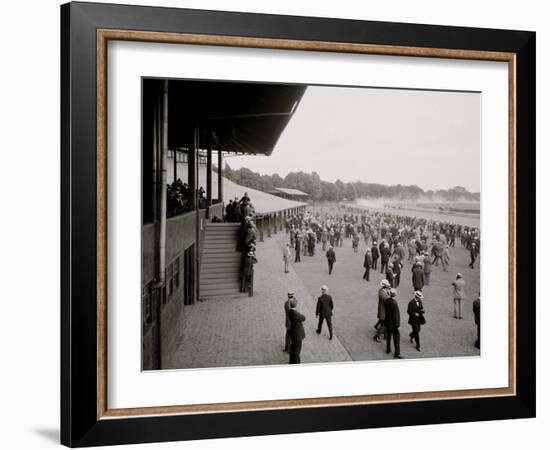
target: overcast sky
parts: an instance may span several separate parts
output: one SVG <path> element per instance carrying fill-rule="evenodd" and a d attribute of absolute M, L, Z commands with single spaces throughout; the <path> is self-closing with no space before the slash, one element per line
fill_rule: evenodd
<path fill-rule="evenodd" d="M 308 87 L 295 113 L 282 135 L 271 156 L 239 156 L 225 159 L 232 168 L 246 167 L 262 174 L 277 173 L 283 177 L 291 171 L 317 172 L 324 181 L 340 180 L 347 182 L 359 180 L 372 183 L 416 185 L 424 189 L 446 189 L 459 185 L 478 193 L 480 185 L 480 94 L 386 89 L 323 87 Z"/>

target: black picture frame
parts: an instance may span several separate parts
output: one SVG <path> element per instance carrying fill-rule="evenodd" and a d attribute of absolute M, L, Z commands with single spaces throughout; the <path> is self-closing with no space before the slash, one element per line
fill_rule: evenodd
<path fill-rule="evenodd" d="M 61 444 L 74 447 L 307 432 L 535 417 L 535 277 L 526 264 L 516 265 L 516 395 L 511 396 L 297 408 L 200 414 L 180 414 L 109 419 L 97 417 L 97 367 L 98 353 L 97 316 L 97 169 L 96 105 L 97 99 L 96 62 L 98 29 L 131 30 L 294 40 L 514 53 L 516 57 L 516 121 L 515 134 L 516 156 L 516 261 L 533 261 L 535 257 L 535 91 L 535 50 L 536 34 L 532 32 L 272 15 L 86 3 L 77 2 L 61 5 L 61 342 Z"/>

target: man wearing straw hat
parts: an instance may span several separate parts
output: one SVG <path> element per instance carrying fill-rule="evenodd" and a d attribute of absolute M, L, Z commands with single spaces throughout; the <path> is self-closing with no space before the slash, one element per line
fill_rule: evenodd
<path fill-rule="evenodd" d="M 385 317 L 386 319 L 385 304 L 386 300 L 390 297 L 390 292 L 391 286 L 387 279 L 383 279 L 380 284 L 380 288 L 378 292 L 378 303 L 377 316 L 378 320 L 375 325 L 376 333 L 374 337 L 374 341 L 380 342 L 381 336 L 385 336 L 386 329 L 385 326 Z"/>
<path fill-rule="evenodd" d="M 424 312 L 424 308 L 422 303 L 423 295 L 421 291 L 415 291 L 414 298 L 410 301 L 408 305 L 407 312 L 409 316 L 408 324 L 411 325 L 412 331 L 409 335 L 411 343 L 414 341 L 416 342 L 416 350 L 420 352 L 420 339 L 419 335 L 421 327 L 421 325 L 425 324 Z"/>

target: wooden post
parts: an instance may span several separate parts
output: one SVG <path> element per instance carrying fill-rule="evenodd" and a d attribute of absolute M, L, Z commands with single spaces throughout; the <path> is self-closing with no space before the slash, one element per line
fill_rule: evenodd
<path fill-rule="evenodd" d="M 197 150 L 196 146 L 195 126 L 190 130 L 190 143 L 188 151 L 188 181 L 189 199 L 190 209 L 193 210 L 196 208 L 196 185 L 197 181 L 196 176 L 196 160 L 198 159 L 196 154 Z"/>
<path fill-rule="evenodd" d="M 212 204 L 212 139 L 210 135 L 208 142 L 207 157 L 207 166 L 206 170 L 207 174 L 207 196 L 206 200 L 207 210 L 206 215 L 207 213 L 207 218 L 210 218 L 210 208 Z"/>
<path fill-rule="evenodd" d="M 173 153 L 173 182 L 175 183 L 177 179 L 177 152 L 176 148 L 174 148 Z"/>
<path fill-rule="evenodd" d="M 264 216 L 262 216 L 258 218 L 259 222 L 259 238 L 260 242 L 264 242 Z"/>
<path fill-rule="evenodd" d="M 223 163 L 223 154 L 221 150 L 218 150 L 218 200 L 219 202 L 223 202 L 223 168 L 222 169 Z"/>
<path fill-rule="evenodd" d="M 274 219 L 274 234 L 277 234 L 278 232 L 278 223 L 277 225 L 278 218 L 278 214 L 276 211 L 273 215 Z"/>
<path fill-rule="evenodd" d="M 200 265 L 200 223 L 201 219 L 200 214 L 200 205 L 197 197 L 198 191 L 196 183 L 198 183 L 199 159 L 198 153 L 200 148 L 200 133 L 199 124 L 195 125 L 193 135 L 193 145 L 194 163 L 193 168 L 195 184 L 193 189 L 196 217 L 195 254 L 194 269 L 195 281 L 195 289 L 193 303 L 197 300 L 199 300 L 200 275 L 199 271 Z"/>
<path fill-rule="evenodd" d="M 267 219 L 266 227 L 267 225 L 267 237 L 270 238 L 271 236 L 271 218 L 270 214 L 268 214 L 263 217 Z"/>

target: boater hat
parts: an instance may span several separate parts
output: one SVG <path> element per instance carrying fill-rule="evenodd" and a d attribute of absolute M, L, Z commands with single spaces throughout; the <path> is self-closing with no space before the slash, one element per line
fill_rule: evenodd
<path fill-rule="evenodd" d="M 289 292 L 287 293 L 288 297 L 288 298 L 292 298 L 294 296 L 294 292 Z"/>
<path fill-rule="evenodd" d="M 383 279 L 380 284 L 381 287 L 391 287 L 390 283 L 387 281 L 389 280 Z"/>
<path fill-rule="evenodd" d="M 327 289 L 328 289 L 326 285 L 323 285 L 320 287 L 321 291 L 327 291 Z"/>
<path fill-rule="evenodd" d="M 422 299 L 423 297 L 423 295 L 421 291 L 415 291 L 414 295 L 415 295 L 416 298 Z"/>

